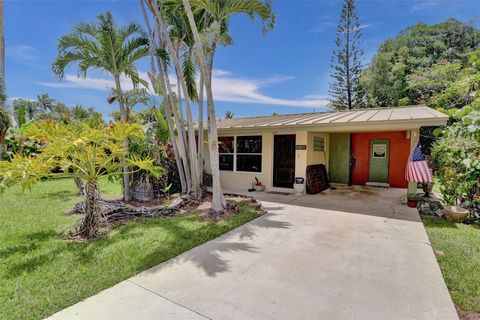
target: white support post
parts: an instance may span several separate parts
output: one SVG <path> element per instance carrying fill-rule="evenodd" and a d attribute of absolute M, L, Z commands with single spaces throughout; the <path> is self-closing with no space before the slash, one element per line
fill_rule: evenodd
<path fill-rule="evenodd" d="M 419 130 L 420 129 L 412 129 L 410 132 L 410 154 L 412 152 L 419 140 L 419 135 L 420 137 Z M 407 194 L 411 194 L 409 193 L 416 194 L 417 192 L 417 183 L 415 182 L 408 182 L 408 185 Z"/>

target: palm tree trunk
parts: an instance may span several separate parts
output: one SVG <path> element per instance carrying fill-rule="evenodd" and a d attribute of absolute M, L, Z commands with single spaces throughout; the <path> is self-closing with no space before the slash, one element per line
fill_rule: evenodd
<path fill-rule="evenodd" d="M 80 178 L 76 177 L 74 178 L 74 182 L 78 190 L 80 195 L 85 195 L 85 186 L 83 182 Z"/>
<path fill-rule="evenodd" d="M 0 86 L 1 84 L 5 90 L 5 46 L 4 25 L 4 0 L 0 0 Z"/>
<path fill-rule="evenodd" d="M 157 6 L 154 5 L 153 7 L 160 28 L 166 41 L 168 51 L 173 59 L 176 73 L 180 83 L 178 84 L 181 88 L 186 104 L 188 142 L 188 148 L 189 164 L 192 182 L 192 189 L 194 197 L 199 198 L 201 195 L 201 190 L 198 171 L 198 164 L 193 119 L 191 109 L 191 101 L 178 57 L 163 20 L 163 18 Z"/>
<path fill-rule="evenodd" d="M 204 82 L 204 78 L 202 73 L 200 76 L 199 88 L 198 99 L 198 148 L 197 146 L 198 154 L 198 161 L 199 179 L 202 186 L 203 184 L 203 180 L 204 158 L 204 147 L 203 149 L 204 141 L 204 137 L 203 108 L 204 110 L 203 102 Z"/>
<path fill-rule="evenodd" d="M 127 202 L 131 200 L 130 191 L 130 179 L 129 170 L 126 159 L 122 157 L 123 175 L 123 199 Z M 121 121 L 127 122 L 127 112 L 123 98 L 123 92 L 121 86 L 119 77 L 115 75 L 115 83 L 118 96 L 121 117 Z M 123 142 L 124 149 L 128 152 L 129 148 L 129 141 L 127 137 Z"/>
<path fill-rule="evenodd" d="M 79 234 L 89 239 L 97 237 L 99 232 L 99 216 L 97 204 L 98 190 L 98 186 L 95 180 L 92 182 L 87 182 L 85 186 L 85 205 L 84 212 L 85 210 L 85 215 L 82 222 L 80 227 Z"/>
<path fill-rule="evenodd" d="M 5 147 L 5 142 L 1 139 L 0 140 L 2 140 L 0 143 L 0 161 L 4 160 L 3 159 L 3 154 L 6 148 Z"/>
<path fill-rule="evenodd" d="M 190 193 L 192 189 L 192 182 L 189 165 L 187 157 L 186 148 L 185 136 L 182 124 L 180 123 L 177 112 L 175 112 L 175 102 L 173 98 L 173 93 L 165 63 L 161 58 L 157 56 L 157 62 L 159 69 L 159 75 L 160 75 L 164 99 L 168 117 L 173 115 L 173 119 L 177 128 L 177 132 L 178 140 L 176 140 L 174 128 L 170 131 L 171 139 L 178 142 L 178 153 L 179 161 L 183 170 L 185 178 L 187 193 Z M 161 30 L 158 22 L 158 18 L 156 18 L 156 28 L 158 40 L 158 44 L 163 44 L 164 42 L 161 36 Z M 156 4 L 151 3 L 150 0 L 145 0 L 150 9 L 154 12 L 154 16 L 156 17 Z M 164 47 L 160 48 L 164 50 Z"/>
<path fill-rule="evenodd" d="M 211 167 L 213 182 L 212 189 L 212 210 L 214 214 L 219 214 L 223 213 L 224 205 L 223 206 L 224 200 L 220 180 L 219 164 L 218 141 L 218 137 L 215 110 L 211 81 L 211 74 L 208 69 L 207 62 L 205 55 L 204 46 L 195 23 L 194 17 L 188 0 L 183 0 L 183 3 L 195 41 L 200 63 L 202 73 L 205 79 L 205 84 L 207 99 L 208 121 L 208 127 L 209 149 Z"/>
<path fill-rule="evenodd" d="M 182 194 L 187 193 L 187 189 L 185 173 L 181 162 L 179 149 L 175 135 L 175 131 L 172 118 L 170 112 L 167 110 L 171 109 L 166 105 L 169 103 L 169 98 L 165 95 L 167 91 L 166 85 L 163 77 L 163 73 L 160 73 L 161 79 L 161 84 L 163 92 L 154 92 L 159 95 L 163 93 L 164 97 L 165 110 L 166 118 L 169 130 L 170 139 L 172 144 L 175 155 L 175 159 L 180 179 Z M 154 33 L 145 9 L 145 0 L 140 0 L 142 12 L 147 28 L 150 39 L 150 44 L 149 48 L 151 59 L 150 61 L 151 65 L 152 73 L 154 77 L 150 79 L 152 84 L 158 79 L 157 75 L 157 71 L 155 65 L 155 60 L 157 63 L 160 70 L 161 68 L 161 64 L 160 59 L 155 53 L 157 45 L 155 40 Z"/>
<path fill-rule="evenodd" d="M 161 75 L 165 82 L 167 93 L 166 98 L 169 98 L 169 103 L 166 103 L 166 107 L 169 108 L 168 112 L 173 115 L 173 119 L 177 128 L 178 143 L 180 154 L 182 161 L 182 165 L 184 169 L 187 186 L 187 193 L 191 193 L 193 189 L 192 188 L 192 177 L 187 154 L 187 145 L 185 139 L 185 135 L 183 126 L 179 118 L 178 113 L 175 107 L 175 102 L 173 98 L 171 86 L 167 71 L 164 62 L 161 62 L 161 66 L 160 68 L 162 71 Z"/>

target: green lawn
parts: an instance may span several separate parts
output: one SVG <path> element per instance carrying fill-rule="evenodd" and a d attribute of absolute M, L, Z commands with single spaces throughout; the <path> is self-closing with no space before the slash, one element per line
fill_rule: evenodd
<path fill-rule="evenodd" d="M 453 300 L 463 313 L 472 312 L 480 313 L 480 227 L 455 223 L 436 217 L 422 216 L 423 221 L 434 250 L 437 251 L 437 260 L 442 270 L 443 275 Z M 442 256 L 438 251 L 444 252 Z"/>
<path fill-rule="evenodd" d="M 61 234 L 72 227 L 78 217 L 66 216 L 62 213 L 80 199 L 71 180 L 58 180 L 39 183 L 30 191 L 23 192 L 15 187 L 0 196 L 0 319 L 38 319 L 49 315 L 115 284 L 133 275 L 218 236 L 256 217 L 258 213 L 243 205 L 240 214 L 221 222 L 201 222 L 196 214 L 187 216 L 164 219 L 159 218 L 125 224 L 114 229 L 104 239 L 80 243 L 62 239 Z M 118 195 L 120 191 L 118 184 L 102 183 L 102 193 L 108 195 Z"/>

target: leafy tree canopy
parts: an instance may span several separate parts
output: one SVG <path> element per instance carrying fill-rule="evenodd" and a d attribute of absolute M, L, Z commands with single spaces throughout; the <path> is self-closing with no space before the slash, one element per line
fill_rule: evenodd
<path fill-rule="evenodd" d="M 414 25 L 400 32 L 395 38 L 386 40 L 381 46 L 368 67 L 363 71 L 360 82 L 366 94 L 366 103 L 373 107 L 388 107 L 411 104 L 428 103 L 431 96 L 445 90 L 449 83 L 461 73 L 464 66 L 468 64 L 472 52 L 480 48 L 480 30 L 473 25 L 452 18 L 444 22 L 433 25 L 420 24 Z"/>

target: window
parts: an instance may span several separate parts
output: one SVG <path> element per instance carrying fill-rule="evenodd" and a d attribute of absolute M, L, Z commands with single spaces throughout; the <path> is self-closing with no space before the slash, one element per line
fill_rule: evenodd
<path fill-rule="evenodd" d="M 235 137 L 219 137 L 219 154 L 220 170 L 227 171 L 252 172 L 261 172 L 262 168 L 262 136 L 237 136 Z"/>
<path fill-rule="evenodd" d="M 255 172 L 261 172 L 262 146 L 262 136 L 237 136 L 236 139 L 236 165 L 237 163 L 236 171 Z"/>
<path fill-rule="evenodd" d="M 219 137 L 219 169 L 225 171 L 233 171 L 234 169 L 234 137 Z"/>
<path fill-rule="evenodd" d="M 324 151 L 325 149 L 325 141 L 323 137 L 315 136 L 314 139 L 314 151 Z"/>

